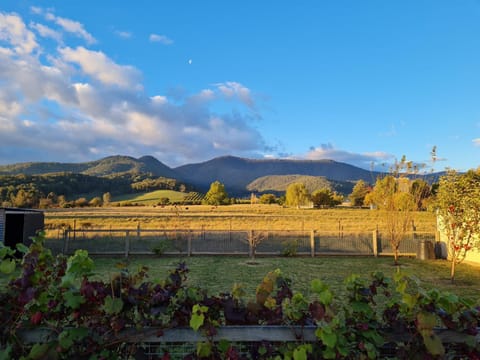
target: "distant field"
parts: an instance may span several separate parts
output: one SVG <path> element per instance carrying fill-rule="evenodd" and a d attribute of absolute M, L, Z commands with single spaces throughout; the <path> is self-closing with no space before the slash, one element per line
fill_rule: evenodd
<path fill-rule="evenodd" d="M 167 198 L 169 199 L 170 203 L 189 201 L 194 201 L 201 200 L 202 195 L 196 192 L 190 192 L 188 193 L 170 190 L 158 190 L 150 192 L 139 194 L 129 194 L 121 196 L 115 197 L 112 200 L 112 202 L 117 203 L 127 203 L 145 205 L 156 205 L 160 203 L 162 199 Z"/>
<path fill-rule="evenodd" d="M 47 229 L 63 228 L 67 226 L 73 227 L 74 221 L 77 228 L 85 227 L 94 228 L 135 228 L 139 225 L 143 228 L 160 229 L 190 229 L 223 230 L 299 230 L 338 231 L 349 233 L 371 232 L 376 229 L 382 230 L 386 221 L 379 210 L 345 208 L 325 209 L 304 209 L 284 208 L 278 205 L 244 205 L 214 206 L 199 205 L 185 206 L 141 206 L 94 208 L 62 209 L 49 209 L 45 211 Z M 437 228 L 434 214 L 430 212 L 415 212 L 414 223 L 418 232 L 434 232 Z"/>

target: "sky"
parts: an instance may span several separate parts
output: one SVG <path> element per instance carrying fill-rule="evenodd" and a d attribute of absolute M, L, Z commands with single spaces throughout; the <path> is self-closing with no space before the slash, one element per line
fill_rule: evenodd
<path fill-rule="evenodd" d="M 36 161 L 61 162 L 84 162 L 114 155 L 142 156 L 151 155 L 171 167 L 206 161 L 218 156 L 231 155 L 252 158 L 330 159 L 369 169 L 386 168 L 403 156 L 423 169 L 439 171 L 449 168 L 461 171 L 480 167 L 480 0 L 343 0 L 287 1 L 259 0 L 93 1 L 0 0 L 0 164 Z M 435 161 L 430 156 L 436 146 Z"/>

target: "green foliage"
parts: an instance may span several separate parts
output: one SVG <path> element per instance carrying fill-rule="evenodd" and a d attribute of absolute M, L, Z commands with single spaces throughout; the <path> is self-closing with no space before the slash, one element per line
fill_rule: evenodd
<path fill-rule="evenodd" d="M 441 178 L 437 194 L 436 208 L 440 219 L 440 225 L 447 237 L 449 244 L 449 250 L 451 265 L 451 279 L 454 280 L 455 272 L 455 266 L 464 260 L 468 252 L 473 248 L 480 249 L 480 168 L 475 171 L 471 170 L 464 174 L 458 174 L 451 170 L 447 175 Z"/>
<path fill-rule="evenodd" d="M 425 194 L 425 187 L 423 183 L 411 181 L 408 176 L 414 171 L 412 162 L 407 162 L 404 155 L 400 162 L 396 162 L 394 167 L 389 175 L 377 179 L 373 190 L 366 195 L 364 201 L 366 204 L 373 205 L 379 210 L 383 212 L 386 219 L 384 229 L 386 233 L 394 254 L 394 264 L 398 265 L 400 243 L 405 237 L 408 232 L 412 230 L 412 225 L 414 218 L 414 213 L 422 202 L 422 198 Z"/>
<path fill-rule="evenodd" d="M 168 240 L 164 239 L 163 240 L 159 240 L 156 244 L 152 249 L 152 250 L 155 254 L 160 256 L 164 254 L 166 250 L 170 248 L 171 244 L 172 243 Z"/>
<path fill-rule="evenodd" d="M 185 283 L 188 270 L 183 263 L 168 273 L 164 281 L 147 282 L 148 269 L 141 268 L 131 274 L 126 266 L 114 281 L 103 282 L 92 276 L 93 263 L 86 252 L 81 251 L 68 259 L 62 256 L 54 257 L 44 246 L 41 238 L 36 238 L 23 258 L 20 275 L 0 291 L 1 306 L 0 311 L 0 358 L 49 359 L 69 359 L 74 358 L 99 359 L 130 358 L 142 356 L 142 329 L 149 329 L 162 337 L 163 329 L 189 326 L 196 331 L 202 330 L 202 337 L 190 357 L 198 359 L 239 359 L 241 354 L 235 345 L 225 340 L 219 342 L 213 341 L 219 325 L 293 325 L 314 330 L 318 341 L 306 342 L 300 334 L 297 342 L 277 344 L 264 341 L 249 349 L 248 358 L 263 359 L 373 359 L 381 357 L 382 350 L 388 343 L 390 355 L 396 358 L 479 358 L 480 346 L 475 338 L 480 317 L 480 309 L 471 302 L 438 290 L 424 291 L 419 280 L 399 273 L 392 279 L 377 272 L 368 277 L 352 275 L 345 279 L 343 292 L 347 297 L 338 298 L 321 280 L 312 280 L 310 296 L 290 290 L 291 283 L 279 269 L 268 273 L 258 286 L 253 300 L 245 303 L 237 285 L 231 294 L 224 293 L 219 296 L 210 296 L 203 290 Z M 446 346 L 436 332 L 437 327 L 442 325 L 460 333 L 462 338 L 454 347 Z M 42 328 L 49 334 L 32 343 L 26 340 L 24 332 Z M 0 252 L 5 258 L 9 250 Z M 65 282 L 65 276 L 75 280 Z"/>
<path fill-rule="evenodd" d="M 122 310 L 124 305 L 122 299 L 118 298 L 115 298 L 111 296 L 107 296 L 105 299 L 105 302 L 103 306 L 103 310 L 104 310 L 106 314 L 110 315 L 119 314 Z"/>
<path fill-rule="evenodd" d="M 329 189 L 321 189 L 314 191 L 311 196 L 311 199 L 315 207 L 329 207 L 341 204 L 341 199 L 342 197 L 335 193 L 334 193 Z"/>
<path fill-rule="evenodd" d="M 208 309 L 208 307 L 197 304 L 195 304 L 192 309 L 192 313 L 191 318 L 189 324 L 192 329 L 196 331 L 204 324 L 205 317 L 205 313 L 207 313 Z"/>
<path fill-rule="evenodd" d="M 282 250 L 281 252 L 282 256 L 289 257 L 293 257 L 297 255 L 298 249 L 298 240 L 289 240 L 282 242 Z"/>
<path fill-rule="evenodd" d="M 262 194 L 259 199 L 259 203 L 264 204 L 275 204 L 277 201 L 276 195 L 268 193 L 266 194 Z"/>
<path fill-rule="evenodd" d="M 353 188 L 351 193 L 349 196 L 352 206 L 363 206 L 364 204 L 365 196 L 372 190 L 364 180 L 358 180 Z"/>
<path fill-rule="evenodd" d="M 226 192 L 224 184 L 218 181 L 214 181 L 210 186 L 209 190 L 206 194 L 202 202 L 205 204 L 210 205 L 225 205 L 229 204 L 229 201 L 227 192 Z"/>
<path fill-rule="evenodd" d="M 287 188 L 285 196 L 286 196 L 285 205 L 293 207 L 298 207 L 307 205 L 310 200 L 310 195 L 307 189 L 303 183 L 291 183 Z"/>

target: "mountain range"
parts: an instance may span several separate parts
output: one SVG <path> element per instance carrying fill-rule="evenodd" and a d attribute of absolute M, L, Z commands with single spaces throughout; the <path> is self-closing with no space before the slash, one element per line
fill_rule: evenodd
<path fill-rule="evenodd" d="M 172 178 L 189 184 L 201 191 L 206 191 L 212 182 L 217 180 L 223 183 L 230 194 L 245 194 L 254 190 L 259 191 L 278 190 L 280 189 L 269 189 L 268 177 L 272 177 L 272 182 L 280 183 L 278 176 L 302 175 L 307 176 L 320 177 L 333 184 L 331 188 L 349 190 L 357 180 L 361 179 L 369 183 L 373 183 L 380 173 L 370 171 L 348 164 L 331 160 L 300 160 L 278 159 L 250 159 L 231 156 L 218 157 L 204 162 L 184 165 L 172 169 L 152 156 L 145 156 L 138 158 L 116 155 L 90 162 L 76 163 L 42 162 L 34 162 L 18 163 L 0 166 L 0 175 L 15 175 L 20 174 L 35 175 L 64 172 L 76 173 L 100 177 L 133 174 L 150 174 L 154 176 Z M 259 183 L 259 178 L 263 178 Z"/>

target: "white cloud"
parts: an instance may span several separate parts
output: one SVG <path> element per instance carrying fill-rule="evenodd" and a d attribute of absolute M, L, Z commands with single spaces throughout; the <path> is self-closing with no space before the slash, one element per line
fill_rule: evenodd
<path fill-rule="evenodd" d="M 173 40 L 169 38 L 165 35 L 154 34 L 150 34 L 149 39 L 150 42 L 158 42 L 165 45 L 169 45 L 173 44 Z"/>
<path fill-rule="evenodd" d="M 41 7 L 31 6 L 30 9 L 31 12 L 35 14 L 39 15 L 43 14 L 43 9 Z"/>
<path fill-rule="evenodd" d="M 23 21 L 17 14 L 0 13 L 0 41 L 4 41 L 8 43 L 8 46 L 11 46 L 13 51 L 20 55 L 31 54 L 38 46 L 35 36 L 30 30 L 28 30 Z"/>
<path fill-rule="evenodd" d="M 218 89 L 226 98 L 231 99 L 238 99 L 246 105 L 251 108 L 255 108 L 255 104 L 253 99 L 251 93 L 250 89 L 237 82 L 230 81 L 228 82 L 214 84 Z"/>
<path fill-rule="evenodd" d="M 0 48 L 0 77 L 2 84 L 0 93 L 0 161 L 84 161 L 113 154 L 125 154 L 135 156 L 150 154 L 170 165 L 178 165 L 211 157 L 228 154 L 248 156 L 264 149 L 263 136 L 250 124 L 254 110 L 254 97 L 246 86 L 236 82 L 229 82 L 213 85 L 193 94 L 179 91 L 151 96 L 143 90 L 140 71 L 134 67 L 118 64 L 101 51 L 94 51 L 85 47 L 71 47 L 68 43 L 69 37 L 62 37 L 66 44 L 48 53 L 42 42 L 49 38 L 60 38 L 55 29 L 30 20 L 30 27 L 39 34 L 38 43 L 33 32 L 26 27 L 22 18 L 15 14 L 10 20 L 15 26 L 2 26 L 0 34 L 0 45 L 6 45 Z M 214 111 L 216 101 L 222 102 L 220 109 L 225 109 L 224 99 L 248 105 L 241 110 Z M 35 15 L 48 15 L 51 20 L 58 21 L 52 12 L 34 8 L 31 13 Z M 43 56 L 36 56 L 37 49 Z M 0 13 L 3 18 L 9 14 Z"/>
<path fill-rule="evenodd" d="M 472 142 L 473 142 L 475 146 L 480 146 L 480 138 L 475 138 L 477 139 L 473 139 Z"/>
<path fill-rule="evenodd" d="M 74 49 L 67 47 L 58 50 L 64 60 L 68 62 L 74 63 L 79 65 L 84 73 L 108 85 L 115 85 L 126 88 L 139 88 L 140 74 L 138 70 L 131 66 L 123 66 L 115 63 L 102 52 L 89 50 L 81 46 Z"/>
<path fill-rule="evenodd" d="M 47 38 L 51 38 L 55 40 L 59 43 L 63 42 L 62 41 L 62 35 L 61 33 L 42 24 L 32 22 L 31 24 L 30 22 L 30 27 L 37 31 L 38 34 L 43 37 Z"/>
<path fill-rule="evenodd" d="M 54 22 L 62 28 L 67 32 L 71 33 L 78 37 L 82 38 L 89 44 L 96 43 L 96 39 L 88 32 L 85 29 L 83 25 L 79 22 L 75 21 L 65 18 L 54 15 L 53 12 L 48 12 L 44 15 L 46 19 Z"/>
<path fill-rule="evenodd" d="M 320 160 L 325 159 L 348 163 L 365 168 L 370 168 L 372 163 L 381 163 L 393 159 L 393 156 L 384 152 L 375 152 L 355 153 L 335 148 L 332 144 L 328 143 L 326 144 L 322 144 L 317 147 L 313 147 L 304 155 L 299 157 L 310 160 Z"/>
<path fill-rule="evenodd" d="M 132 38 L 132 33 L 127 31 L 121 31 L 118 30 L 114 31 L 115 34 L 121 38 L 125 39 L 129 39 Z"/>

